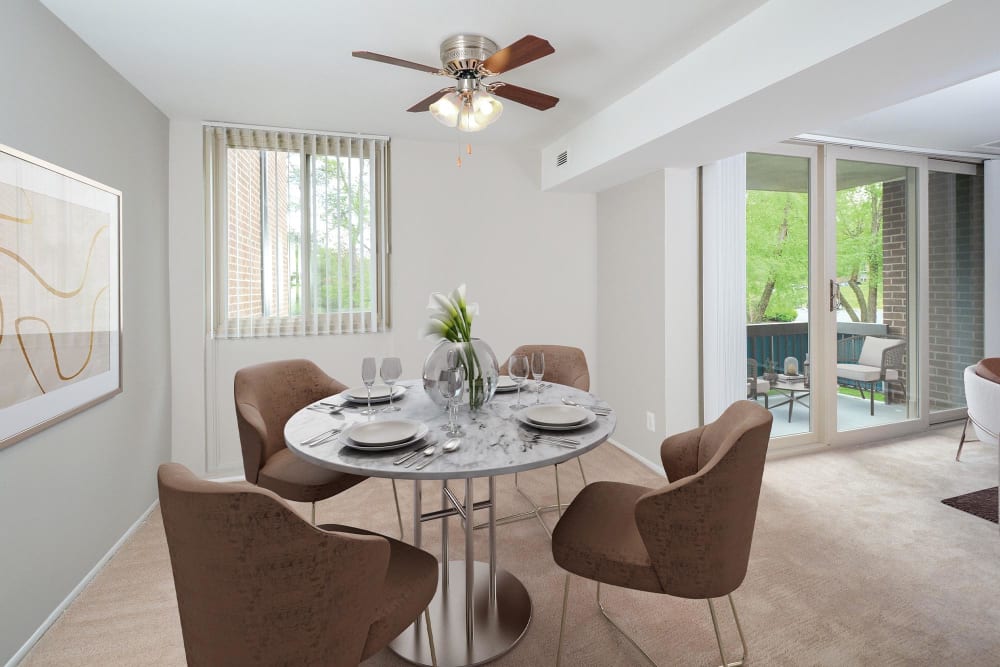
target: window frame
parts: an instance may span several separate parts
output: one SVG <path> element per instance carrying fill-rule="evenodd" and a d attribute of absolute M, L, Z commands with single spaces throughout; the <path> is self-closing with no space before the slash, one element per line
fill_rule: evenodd
<path fill-rule="evenodd" d="M 284 336 L 331 335 L 378 333 L 390 330 L 389 270 L 391 251 L 391 218 L 389 202 L 390 137 L 352 133 L 306 131 L 262 126 L 204 123 L 206 233 L 208 242 L 209 334 L 211 338 L 232 339 Z M 257 223 L 261 236 L 260 258 L 261 316 L 233 317 L 229 315 L 228 162 L 231 149 L 258 150 L 263 165 L 268 151 L 302 155 L 299 257 L 299 284 L 302 312 L 296 315 L 267 315 L 269 295 L 264 293 L 265 286 L 275 279 L 264 270 L 270 258 L 265 253 L 267 221 L 265 177 L 261 179 L 261 214 Z M 370 231 L 371 241 L 372 277 L 363 288 L 362 294 L 371 293 L 371 308 L 356 307 L 331 313 L 315 312 L 312 284 L 314 260 L 313 235 L 314 231 L 313 166 L 316 157 L 368 160 L 369 214 L 364 224 Z M 301 143 L 301 148 L 235 144 L 227 139 L 229 131 L 276 133 L 282 142 Z M 306 144 L 314 144 L 317 138 L 347 143 L 348 155 L 307 149 Z"/>

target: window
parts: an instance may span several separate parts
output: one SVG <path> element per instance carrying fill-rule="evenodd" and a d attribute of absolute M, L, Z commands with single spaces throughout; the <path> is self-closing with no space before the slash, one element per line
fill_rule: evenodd
<path fill-rule="evenodd" d="M 388 143 L 386 139 L 233 127 L 205 127 L 207 189 L 214 241 L 212 269 L 213 334 L 220 338 L 381 332 L 387 328 L 387 270 L 388 244 L 387 161 Z"/>

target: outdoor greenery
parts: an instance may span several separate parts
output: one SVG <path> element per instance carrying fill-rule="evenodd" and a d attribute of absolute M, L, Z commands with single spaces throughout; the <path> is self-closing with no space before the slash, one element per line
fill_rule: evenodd
<path fill-rule="evenodd" d="M 808 195 L 804 193 L 749 190 L 747 194 L 747 323 L 795 321 L 798 309 L 808 308 Z M 837 195 L 837 272 L 843 307 L 852 321 L 875 322 L 882 298 L 882 182 L 840 190 Z"/>
<path fill-rule="evenodd" d="M 369 167 L 366 160 L 313 155 L 311 160 L 314 224 L 311 230 L 311 283 L 313 298 L 312 312 L 320 313 L 371 309 L 374 301 L 370 286 L 363 294 L 363 287 L 372 285 L 372 281 L 363 279 L 372 273 L 372 210 L 367 174 Z M 298 190 L 302 174 L 296 164 L 289 170 L 290 190 Z M 293 271 L 290 279 L 297 298 L 300 279 L 298 271 Z M 298 231 L 289 231 L 289 244 L 297 248 L 300 241 Z M 292 305 L 293 314 L 301 314 L 301 305 L 297 302 Z M 300 204 L 290 199 L 290 210 L 299 210 Z"/>

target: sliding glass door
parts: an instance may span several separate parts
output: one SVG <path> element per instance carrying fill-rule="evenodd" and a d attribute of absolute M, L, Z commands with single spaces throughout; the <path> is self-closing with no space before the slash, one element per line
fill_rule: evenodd
<path fill-rule="evenodd" d="M 906 433 L 935 422 L 961 418 L 964 412 L 963 370 L 984 354 L 984 171 L 975 165 L 935 160 L 919 155 L 826 145 L 817 146 L 786 143 L 746 156 L 746 397 L 770 408 L 774 416 L 772 435 L 787 444 L 859 442 Z"/>
<path fill-rule="evenodd" d="M 748 153 L 746 160 L 747 183 L 746 204 L 746 274 L 747 396 L 774 411 L 772 435 L 776 437 L 807 434 L 813 431 L 810 403 L 809 359 L 810 349 L 810 273 L 811 225 L 814 219 L 812 197 L 816 150 L 811 147 L 781 146 L 782 153 Z"/>

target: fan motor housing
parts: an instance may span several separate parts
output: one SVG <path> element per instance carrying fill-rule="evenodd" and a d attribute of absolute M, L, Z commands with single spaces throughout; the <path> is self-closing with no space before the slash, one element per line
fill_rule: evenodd
<path fill-rule="evenodd" d="M 443 69 L 449 73 L 454 75 L 464 71 L 476 71 L 481 63 L 495 53 L 498 49 L 496 43 L 485 37 L 478 35 L 455 35 L 443 41 L 440 48 L 440 53 Z"/>

